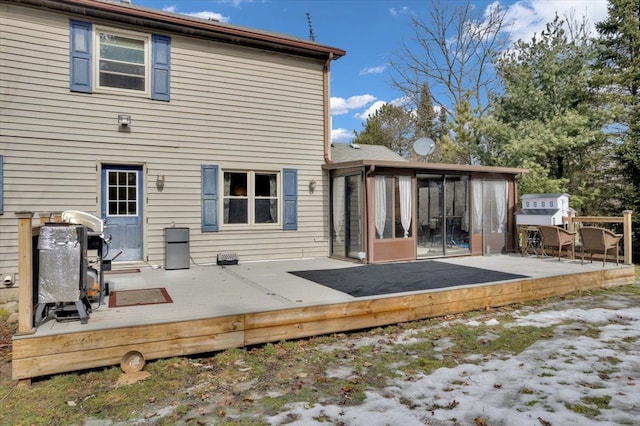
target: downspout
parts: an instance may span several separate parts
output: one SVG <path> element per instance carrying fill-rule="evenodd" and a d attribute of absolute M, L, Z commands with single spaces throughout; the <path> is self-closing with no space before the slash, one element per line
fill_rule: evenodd
<path fill-rule="evenodd" d="M 324 160 L 326 164 L 330 164 L 334 162 L 330 158 L 331 131 L 329 106 L 330 102 L 329 93 L 329 74 L 330 64 L 334 56 L 332 52 L 330 52 L 324 64 L 323 71 L 323 90 L 324 100 L 323 104 L 324 126 Z"/>
<path fill-rule="evenodd" d="M 329 74 L 330 64 L 333 59 L 333 53 L 330 52 L 323 66 L 323 110 L 324 132 L 324 160 L 327 165 L 333 163 L 329 157 L 331 132 L 330 124 L 329 107 L 330 100 L 329 95 Z M 329 211 L 327 225 L 329 240 L 328 249 L 330 256 L 332 252 L 332 239 L 331 235 L 332 221 L 332 213 L 333 209 L 331 192 L 329 189 L 328 193 L 329 201 L 328 199 Z M 331 171 L 327 169 L 327 187 L 331 189 Z"/>

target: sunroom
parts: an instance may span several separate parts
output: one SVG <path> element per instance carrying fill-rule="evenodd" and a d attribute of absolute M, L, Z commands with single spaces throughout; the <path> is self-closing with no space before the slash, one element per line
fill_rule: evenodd
<path fill-rule="evenodd" d="M 381 146 L 336 144 L 332 148 L 332 162 L 324 166 L 329 172 L 331 197 L 330 232 L 330 253 L 332 257 L 358 260 L 367 263 L 378 263 L 450 256 L 503 254 L 517 250 L 515 215 L 517 208 L 517 178 L 525 169 L 414 162 L 408 161 Z"/>

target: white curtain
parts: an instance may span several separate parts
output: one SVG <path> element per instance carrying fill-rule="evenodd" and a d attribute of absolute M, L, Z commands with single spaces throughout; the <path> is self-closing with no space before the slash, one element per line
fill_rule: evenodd
<path fill-rule="evenodd" d="M 344 233 L 343 226 L 344 228 L 345 204 L 345 176 L 335 177 L 333 179 L 332 210 L 333 226 L 335 237 L 335 241 L 338 243 L 342 242 L 342 237 Z"/>
<path fill-rule="evenodd" d="M 474 198 L 473 203 L 474 225 L 474 233 L 481 233 L 483 228 L 483 217 L 482 213 L 483 203 L 483 182 L 479 180 L 472 180 L 473 198 Z"/>
<path fill-rule="evenodd" d="M 386 195 L 385 176 L 375 176 L 375 222 L 376 230 L 378 234 L 379 238 L 383 238 L 386 221 Z"/>
<path fill-rule="evenodd" d="M 229 223 L 230 200 L 226 197 L 230 195 L 231 176 L 227 173 L 226 172 L 224 175 L 224 197 L 225 195 L 224 202 L 224 224 Z"/>
<path fill-rule="evenodd" d="M 411 203 L 411 194 L 412 196 L 411 186 L 412 178 L 409 176 L 399 176 L 399 189 L 400 203 L 401 223 L 404 230 L 404 238 L 408 237 L 412 217 L 411 212 L 412 208 Z"/>
<path fill-rule="evenodd" d="M 278 216 L 277 207 L 278 202 L 277 198 L 277 179 L 276 175 L 270 175 L 269 178 L 270 193 L 270 197 L 275 197 L 270 200 L 270 214 L 272 222 L 275 223 L 277 222 L 277 214 Z"/>
<path fill-rule="evenodd" d="M 495 206 L 496 211 L 497 227 L 497 231 L 500 233 L 504 233 L 506 229 L 506 224 L 507 220 L 506 216 L 507 206 L 507 181 L 493 181 L 494 196 Z"/>

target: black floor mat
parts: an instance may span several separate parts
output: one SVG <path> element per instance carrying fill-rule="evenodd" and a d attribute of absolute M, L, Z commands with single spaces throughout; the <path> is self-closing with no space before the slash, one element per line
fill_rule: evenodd
<path fill-rule="evenodd" d="M 325 270 L 293 271 L 289 273 L 351 295 L 355 297 L 361 297 L 424 290 L 444 288 L 472 284 L 520 279 L 528 276 L 507 273 L 434 261 L 417 261 L 406 263 L 380 264 Z"/>

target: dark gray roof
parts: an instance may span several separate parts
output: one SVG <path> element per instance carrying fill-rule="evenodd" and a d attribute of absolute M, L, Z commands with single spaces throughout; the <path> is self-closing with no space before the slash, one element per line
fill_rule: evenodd
<path fill-rule="evenodd" d="M 538 198 L 557 198 L 561 196 L 568 196 L 568 194 L 566 193 L 543 193 L 539 194 L 526 194 L 521 197 L 521 199 Z"/>
<path fill-rule="evenodd" d="M 519 209 L 516 214 L 521 215 L 536 215 L 551 216 L 559 212 L 561 210 L 557 209 Z"/>
<path fill-rule="evenodd" d="M 379 145 L 352 144 L 346 143 L 332 143 L 331 148 L 331 158 L 333 162 L 343 162 L 363 160 L 401 161 L 408 161 L 385 146 Z"/>

